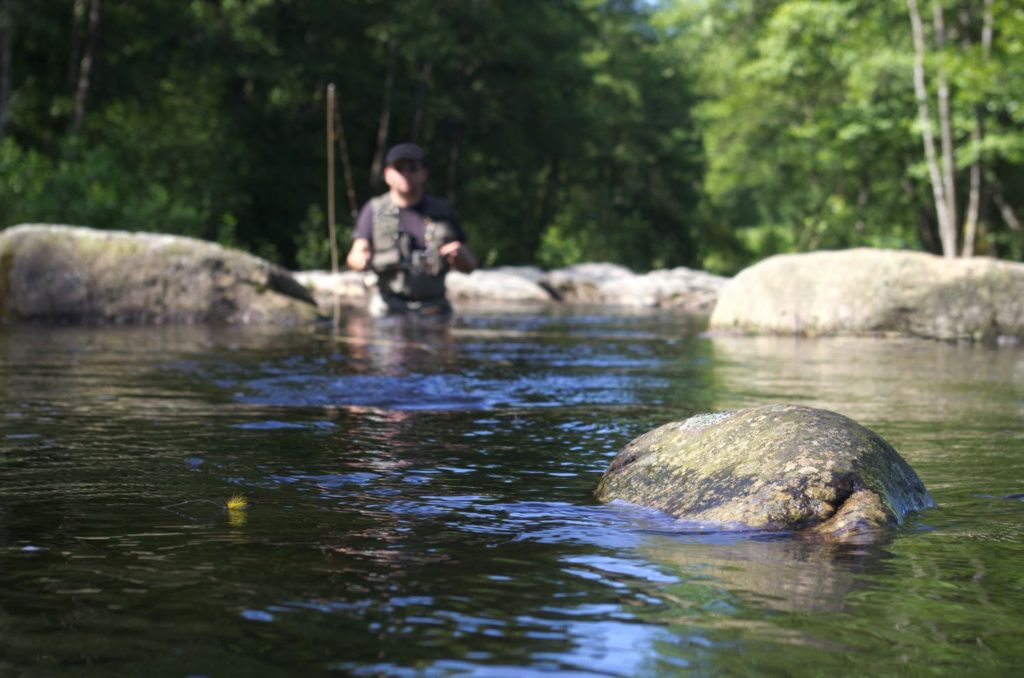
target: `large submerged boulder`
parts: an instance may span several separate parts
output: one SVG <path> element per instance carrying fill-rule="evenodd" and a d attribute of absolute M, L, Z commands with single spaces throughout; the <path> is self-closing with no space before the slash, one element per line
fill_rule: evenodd
<path fill-rule="evenodd" d="M 0 231 L 0 322 L 32 321 L 86 323 L 260 323 L 295 324 L 316 318 L 315 303 L 307 291 L 285 270 L 255 256 L 191 238 L 147 233 L 133 233 L 54 225 L 23 225 Z"/>
<path fill-rule="evenodd" d="M 994 340 L 1024 337 L 1024 264 L 981 257 L 951 260 L 924 253 L 861 248 L 857 249 L 774 256 L 740 272 L 723 289 L 710 319 L 710 328 L 751 333 L 824 335 L 885 333 L 948 340 Z"/>
<path fill-rule="evenodd" d="M 908 513 L 935 505 L 917 474 L 883 438 L 845 416 L 826 410 L 787 404 L 697 416 L 662 426 L 633 440 L 619 452 L 604 475 L 595 494 L 604 501 L 617 499 L 666 512 L 679 519 L 714 525 L 771 530 L 808 530 L 826 537 L 844 541 L 871 538 L 886 527 L 900 524 Z"/>

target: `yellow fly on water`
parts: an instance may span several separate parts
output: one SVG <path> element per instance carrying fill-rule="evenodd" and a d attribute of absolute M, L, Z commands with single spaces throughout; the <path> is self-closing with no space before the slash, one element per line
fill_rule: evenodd
<path fill-rule="evenodd" d="M 244 495 L 240 494 L 235 494 L 228 498 L 225 504 L 226 508 L 230 511 L 239 510 L 245 510 L 248 506 L 248 502 Z"/>

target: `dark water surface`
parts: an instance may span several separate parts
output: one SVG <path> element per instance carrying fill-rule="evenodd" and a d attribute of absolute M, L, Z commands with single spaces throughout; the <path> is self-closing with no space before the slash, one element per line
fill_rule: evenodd
<path fill-rule="evenodd" d="M 463 314 L 449 326 L 414 327 L 352 318 L 336 330 L 219 330 L 207 328 L 0 328 L 0 675 L 192 676 L 279 675 L 495 676 L 780 675 L 1018 675 L 1024 668 L 1024 500 L 1007 496 L 1024 492 L 1024 351 L 905 341 L 709 338 L 680 316 L 577 314 Z M 700 412 L 785 401 L 835 409 L 880 432 L 914 465 L 939 504 L 873 547 L 830 547 L 779 536 L 688 532 L 658 514 L 622 505 L 599 505 L 591 493 L 616 449 L 653 426 Z M 223 502 L 237 492 L 249 499 L 249 509 L 228 511 Z"/>

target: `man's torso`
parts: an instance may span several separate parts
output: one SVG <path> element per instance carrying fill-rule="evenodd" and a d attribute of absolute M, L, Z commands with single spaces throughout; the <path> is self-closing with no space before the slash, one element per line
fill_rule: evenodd
<path fill-rule="evenodd" d="M 417 205 L 406 208 L 398 208 L 387 193 L 370 201 L 360 214 L 353 238 L 367 238 L 371 244 L 371 267 L 378 275 L 377 285 L 384 297 L 400 304 L 424 302 L 430 300 L 445 304 L 445 278 L 448 268 L 447 262 L 439 252 L 443 243 L 465 239 L 453 210 L 443 199 L 426 196 Z"/>
<path fill-rule="evenodd" d="M 418 204 L 407 208 L 398 208 L 399 231 L 409 236 L 413 249 L 421 250 L 426 248 L 426 220 L 446 223 L 451 227 L 456 239 L 465 242 L 465 235 L 462 231 L 454 211 L 446 200 L 426 195 Z M 353 239 L 364 238 L 374 243 L 374 223 L 375 201 L 381 198 L 368 202 L 363 208 L 358 218 Z"/>

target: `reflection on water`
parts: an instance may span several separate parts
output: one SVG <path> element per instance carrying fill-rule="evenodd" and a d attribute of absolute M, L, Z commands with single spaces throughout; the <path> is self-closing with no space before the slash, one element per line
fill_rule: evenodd
<path fill-rule="evenodd" d="M 977 417 L 1008 407 L 1024 415 L 1024 366 L 1020 351 L 897 339 L 845 338 L 808 339 L 773 337 L 716 337 L 712 340 L 718 375 L 730 397 L 727 407 L 763 404 L 766 399 L 790 402 L 811 402 L 817 406 L 838 410 L 862 422 L 892 419 L 939 422 L 969 414 Z"/>
<path fill-rule="evenodd" d="M 1015 630 L 1024 620 L 1024 595 L 1017 565 L 1024 554 L 1024 501 L 1003 499 L 1024 489 L 1024 351 L 901 341 L 702 337 L 694 323 L 671 315 L 574 313 L 464 314 L 450 323 L 419 324 L 348 317 L 338 326 L 301 330 L 188 328 L 9 328 L 0 330 L 0 627 L 4 637 L 0 674 L 290 675 L 331 671 L 354 675 L 531 675 L 789 674 L 806 672 L 911 673 L 925 663 L 939 672 L 1012 673 L 1024 655 Z M 837 410 L 877 429 L 911 461 L 940 504 L 875 546 L 841 547 L 749 532 L 717 532 L 623 504 L 597 505 L 591 494 L 616 449 L 646 429 L 697 413 L 787 400 Z M 239 492 L 249 500 L 246 510 L 228 510 L 224 500 Z"/>
<path fill-rule="evenodd" d="M 766 608 L 787 611 L 816 612 L 843 612 L 846 608 L 845 598 L 857 585 L 857 563 L 869 562 L 878 554 L 851 552 L 838 546 L 791 537 L 755 538 L 745 536 L 723 541 L 688 541 L 666 537 L 646 540 L 639 550 L 644 557 L 671 569 L 687 579 L 701 579 Z"/>

